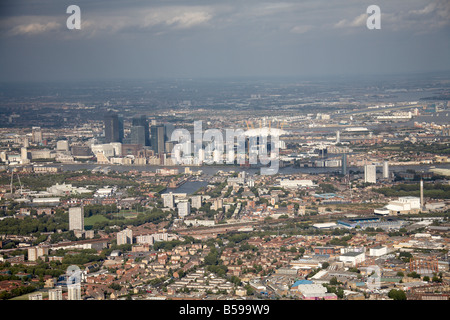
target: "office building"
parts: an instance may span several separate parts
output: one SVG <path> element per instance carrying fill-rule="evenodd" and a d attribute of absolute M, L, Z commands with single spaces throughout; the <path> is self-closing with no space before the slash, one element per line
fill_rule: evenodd
<path fill-rule="evenodd" d="M 69 230 L 84 230 L 84 211 L 83 207 L 71 207 L 73 208 L 69 208 Z"/>
<path fill-rule="evenodd" d="M 58 151 L 62 151 L 66 152 L 69 151 L 69 142 L 66 140 L 59 140 L 58 142 L 57 140 L 56 149 Z"/>
<path fill-rule="evenodd" d="M 367 183 L 376 183 L 376 165 L 365 165 L 364 168 L 364 182 Z"/>
<path fill-rule="evenodd" d="M 145 115 L 141 115 L 140 117 L 136 117 L 132 119 L 131 136 L 131 140 L 130 144 L 140 144 L 143 146 L 150 146 L 150 136 L 149 125 L 147 119 Z"/>
<path fill-rule="evenodd" d="M 122 142 L 123 138 L 123 123 L 122 119 L 120 119 L 118 115 L 110 112 L 105 115 L 104 121 L 105 143 L 118 142 Z"/>
<path fill-rule="evenodd" d="M 130 144 L 140 145 L 144 146 L 146 142 L 145 129 L 143 126 L 132 126 L 130 130 Z"/>
<path fill-rule="evenodd" d="M 85 159 L 89 158 L 93 156 L 93 154 L 90 147 L 86 146 L 81 146 L 77 145 L 79 146 L 73 146 L 71 147 L 71 151 L 72 155 L 76 158 L 85 158 Z"/>
<path fill-rule="evenodd" d="M 172 134 L 175 129 L 175 126 L 173 124 L 169 123 L 165 124 L 164 123 L 165 131 L 165 139 L 166 141 L 170 141 L 172 140 L 171 138 Z M 167 148 L 166 151 L 167 153 Z"/>
<path fill-rule="evenodd" d="M 163 125 L 155 125 L 157 126 L 152 126 L 150 130 L 151 134 L 150 143 L 151 141 L 151 148 L 155 153 L 156 154 L 163 154 L 165 151 L 165 144 L 166 140 L 165 133 L 165 126 Z"/>

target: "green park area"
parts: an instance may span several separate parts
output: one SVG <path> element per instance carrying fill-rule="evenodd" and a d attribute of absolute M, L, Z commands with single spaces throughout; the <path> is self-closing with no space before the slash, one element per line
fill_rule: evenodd
<path fill-rule="evenodd" d="M 40 292 L 41 291 L 37 291 L 30 293 L 15 297 L 9 300 L 29 300 L 29 296 L 32 295 L 39 293 L 42 293 L 42 298 L 44 299 L 48 298 L 49 295 L 48 292 L 44 291 Z"/>

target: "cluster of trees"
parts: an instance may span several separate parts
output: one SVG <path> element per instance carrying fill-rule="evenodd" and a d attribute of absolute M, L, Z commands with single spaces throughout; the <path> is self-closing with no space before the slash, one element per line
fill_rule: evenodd
<path fill-rule="evenodd" d="M 63 274 L 64 274 L 66 269 L 67 269 L 68 265 L 62 265 L 58 262 L 46 263 L 42 261 L 38 261 L 40 262 L 36 265 L 25 265 L 21 264 L 17 265 L 11 265 L 8 263 L 0 264 L 0 269 L 6 268 L 12 273 L 9 275 L 3 275 L 9 278 L 3 280 L 17 280 L 17 273 L 23 273 L 40 278 L 43 282 L 43 275 L 49 275 L 53 277 L 58 277 Z"/>
<path fill-rule="evenodd" d="M 169 251 L 176 247 L 176 246 L 189 244 L 198 243 L 202 241 L 200 240 L 192 238 L 194 237 L 186 236 L 184 241 L 178 240 L 164 241 L 160 241 L 156 242 L 153 246 L 153 249 L 157 251 L 161 249 L 164 251 Z"/>
<path fill-rule="evenodd" d="M 69 231 L 60 233 L 53 233 L 50 237 L 50 243 L 52 244 L 57 243 L 63 241 L 75 241 L 79 239 L 75 236 L 75 235 L 73 230 Z"/>
<path fill-rule="evenodd" d="M 419 184 L 402 184 L 390 187 L 375 189 L 373 190 L 388 197 L 414 196 L 419 197 L 420 195 L 420 188 Z M 450 185 L 436 184 L 424 184 L 424 196 L 436 199 L 446 199 L 450 198 Z"/>
<path fill-rule="evenodd" d="M 237 233 L 235 234 L 231 234 L 225 237 L 229 242 L 229 246 L 232 247 L 233 247 L 238 243 L 242 242 L 242 241 L 250 239 L 251 235 L 250 233 Z"/>
<path fill-rule="evenodd" d="M 207 195 L 211 196 L 211 198 L 216 198 L 220 196 L 221 196 L 221 192 L 223 189 L 227 184 L 227 182 L 224 182 L 217 184 L 215 188 L 207 193 Z"/>
<path fill-rule="evenodd" d="M 407 300 L 406 295 L 404 291 L 399 289 L 393 289 L 389 291 L 388 296 L 390 298 L 394 300 Z"/>
<path fill-rule="evenodd" d="M 81 253 L 70 255 L 65 255 L 63 259 L 63 264 L 72 265 L 83 265 L 92 262 L 96 262 L 102 260 L 102 257 L 99 255 L 90 253 L 82 252 Z"/>
<path fill-rule="evenodd" d="M 333 184 L 325 183 L 320 183 L 319 186 L 322 190 L 323 193 L 333 193 L 337 191 L 338 190 Z"/>
<path fill-rule="evenodd" d="M 31 285 L 27 286 L 21 286 L 17 288 L 12 289 L 10 292 L 4 291 L 0 292 L 0 300 L 8 300 L 21 295 L 28 294 L 35 291 L 36 289 L 36 287 Z"/>
<path fill-rule="evenodd" d="M 210 251 L 206 257 L 205 256 L 204 262 L 206 269 L 207 270 L 214 273 L 220 277 L 225 277 L 228 270 L 228 269 L 224 264 L 223 266 L 223 262 L 220 258 L 220 253 L 217 249 L 216 247 L 211 247 Z"/>
<path fill-rule="evenodd" d="M 335 238 L 329 241 L 328 244 L 331 245 L 348 246 L 348 242 L 351 238 L 352 240 L 352 235 L 346 235 L 348 236 L 344 236 L 339 239 Z"/>
<path fill-rule="evenodd" d="M 338 285 L 339 284 L 336 279 L 337 278 L 332 278 L 331 280 L 335 279 L 334 280 L 332 284 L 332 281 L 330 281 L 330 285 L 324 284 L 322 285 L 327 288 L 327 292 L 336 294 L 337 297 L 341 299 L 344 297 L 344 289 L 341 287 L 336 285 Z"/>
<path fill-rule="evenodd" d="M 11 234 L 18 235 L 28 235 L 43 232 L 55 232 L 59 229 L 64 230 L 68 230 L 68 214 L 56 214 L 51 216 L 44 216 L 37 219 L 31 217 L 25 217 L 23 220 L 19 219 L 4 219 L 0 221 L 0 234 L 11 235 Z"/>
<path fill-rule="evenodd" d="M 122 288 L 122 286 L 118 284 L 114 283 L 113 282 L 110 286 L 109 284 L 109 288 L 114 289 L 112 290 L 120 291 Z"/>

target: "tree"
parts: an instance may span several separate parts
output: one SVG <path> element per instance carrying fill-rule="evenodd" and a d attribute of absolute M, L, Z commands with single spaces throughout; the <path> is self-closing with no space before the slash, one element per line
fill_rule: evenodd
<path fill-rule="evenodd" d="M 420 274 L 416 274 L 418 273 L 414 271 L 412 272 L 407 274 L 408 277 L 415 278 L 419 278 L 421 277 Z"/>
<path fill-rule="evenodd" d="M 393 289 L 389 291 L 388 296 L 390 298 L 394 300 L 406 300 L 406 295 L 404 291 L 402 290 Z"/>
<path fill-rule="evenodd" d="M 434 277 L 433 275 L 432 282 L 442 282 L 442 279 L 435 275 Z"/>
<path fill-rule="evenodd" d="M 330 284 L 333 285 L 337 285 L 338 283 L 337 279 L 338 278 L 334 277 L 330 279 Z"/>

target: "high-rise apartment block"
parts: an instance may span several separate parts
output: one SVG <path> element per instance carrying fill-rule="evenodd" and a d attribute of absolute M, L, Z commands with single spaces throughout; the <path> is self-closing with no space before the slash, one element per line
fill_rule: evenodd
<path fill-rule="evenodd" d="M 198 209 L 202 206 L 202 196 L 200 195 L 196 195 L 191 198 L 192 203 L 192 207 Z"/>
<path fill-rule="evenodd" d="M 187 201 L 181 201 L 183 202 L 179 202 L 177 206 L 178 210 L 178 214 L 180 218 L 183 218 L 189 215 L 190 213 L 190 203 Z"/>
<path fill-rule="evenodd" d="M 172 193 L 162 194 L 163 202 L 164 207 L 173 209 L 174 207 L 174 196 Z"/>
<path fill-rule="evenodd" d="M 376 183 L 376 165 L 365 165 L 364 168 L 364 182 L 369 183 Z"/>
<path fill-rule="evenodd" d="M 78 283 L 78 285 L 72 285 L 68 286 L 68 300 L 81 300 L 81 287 Z"/>
<path fill-rule="evenodd" d="M 117 233 L 117 245 L 130 244 L 134 243 L 133 242 L 133 233 L 131 229 L 126 229 L 122 231 Z"/>
<path fill-rule="evenodd" d="M 71 207 L 73 208 L 69 208 L 69 230 L 84 230 L 84 211 L 83 207 Z"/>
<path fill-rule="evenodd" d="M 63 300 L 62 295 L 62 287 L 56 287 L 58 288 L 50 289 L 49 292 L 49 300 Z"/>
<path fill-rule="evenodd" d="M 383 162 L 383 177 L 384 179 L 388 179 L 389 177 L 389 163 L 387 160 Z"/>
<path fill-rule="evenodd" d="M 32 127 L 32 142 L 37 143 L 41 143 L 43 141 L 43 137 L 42 132 L 40 127 Z"/>

